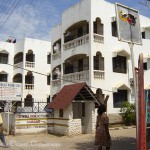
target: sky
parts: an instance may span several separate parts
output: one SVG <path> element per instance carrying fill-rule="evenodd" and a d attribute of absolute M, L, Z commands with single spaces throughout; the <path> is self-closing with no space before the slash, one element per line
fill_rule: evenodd
<path fill-rule="evenodd" d="M 79 2 L 81 0 L 0 0 L 0 41 L 5 41 L 9 38 L 14 38 L 18 40 L 21 39 L 28 37 L 29 38 L 33 38 L 43 40 L 50 41 L 50 32 L 51 28 L 55 26 L 61 22 L 61 15 L 63 11 L 75 4 Z M 113 3 L 117 2 L 138 10 L 140 14 L 145 16 L 150 17 L 150 5 L 149 3 L 149 8 L 139 3 L 141 1 L 146 1 L 144 0 L 105 0 L 112 3 Z"/>

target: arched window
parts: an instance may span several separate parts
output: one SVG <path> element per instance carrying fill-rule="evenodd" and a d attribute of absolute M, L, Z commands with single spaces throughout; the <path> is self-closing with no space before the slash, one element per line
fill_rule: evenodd
<path fill-rule="evenodd" d="M 5 71 L 1 71 L 0 74 L 0 82 L 7 82 L 7 76 L 8 76 L 6 72 Z"/>
<path fill-rule="evenodd" d="M 24 102 L 24 106 L 27 107 L 33 107 L 33 103 L 34 101 L 31 94 L 28 94 L 25 99 Z"/>
<path fill-rule="evenodd" d="M 13 82 L 22 83 L 22 74 L 19 73 L 17 74 L 13 77 Z"/>
<path fill-rule="evenodd" d="M 32 50 L 28 50 L 28 53 L 26 53 L 26 61 L 33 62 L 34 62 L 34 57 L 35 57 Z"/>
<path fill-rule="evenodd" d="M 59 66 L 53 69 L 53 80 L 60 79 L 61 71 Z"/>
<path fill-rule="evenodd" d="M 104 70 L 104 57 L 102 57 L 102 55 L 99 51 L 98 53 L 97 51 L 96 56 L 94 56 L 94 70 Z"/>
<path fill-rule="evenodd" d="M 68 42 L 84 35 L 88 34 L 89 32 L 89 22 L 88 24 L 87 20 L 83 20 L 81 21 L 80 21 L 74 24 L 67 29 L 64 34 L 64 43 Z"/>
<path fill-rule="evenodd" d="M 95 22 L 93 24 L 94 28 L 93 26 L 94 33 L 101 35 L 103 35 L 103 24 L 101 23 L 101 19 L 100 18 L 96 18 Z"/>
<path fill-rule="evenodd" d="M 16 54 L 14 58 L 14 64 L 16 64 L 22 62 L 23 62 L 23 52 L 20 52 Z"/>
<path fill-rule="evenodd" d="M 25 77 L 25 84 L 34 84 L 34 77 L 31 71 L 27 72 L 27 75 Z"/>
<path fill-rule="evenodd" d="M 8 52 L 4 50 L 3 50 L 1 51 L 0 52 L 0 64 L 7 64 L 8 62 Z"/>

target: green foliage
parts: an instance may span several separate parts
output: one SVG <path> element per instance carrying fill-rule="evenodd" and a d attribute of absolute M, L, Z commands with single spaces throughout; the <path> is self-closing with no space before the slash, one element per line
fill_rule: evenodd
<path fill-rule="evenodd" d="M 125 124 L 127 125 L 131 125 L 136 123 L 136 115 L 135 108 L 135 104 L 130 103 L 126 101 L 127 102 L 124 102 L 120 111 L 122 116 L 122 118 Z"/>

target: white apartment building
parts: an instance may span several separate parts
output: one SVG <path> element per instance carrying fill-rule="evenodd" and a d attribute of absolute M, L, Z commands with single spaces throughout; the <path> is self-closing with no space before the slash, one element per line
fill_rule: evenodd
<path fill-rule="evenodd" d="M 33 106 L 33 102 L 45 102 L 50 101 L 50 70 L 51 64 L 50 66 L 51 60 L 51 43 L 47 41 L 37 40 L 38 39 L 25 38 L 25 39 L 18 41 L 13 41 L 9 40 L 6 42 L 0 42 L 0 82 L 3 82 L 22 83 L 22 103 L 23 101 L 25 107 L 31 107 Z"/>
<path fill-rule="evenodd" d="M 62 19 L 61 23 L 52 29 L 51 34 L 52 53 L 51 56 L 52 61 L 51 66 L 51 71 L 52 75 L 51 82 L 51 97 L 57 93 L 66 85 L 74 83 L 86 82 L 86 83 L 92 90 L 95 94 L 98 88 L 101 88 L 104 95 L 109 95 L 109 99 L 107 104 L 108 108 L 108 114 L 115 114 L 119 113 L 121 105 L 124 101 L 134 102 L 133 85 L 131 81 L 133 77 L 132 72 L 131 58 L 130 49 L 128 43 L 118 41 L 116 20 L 115 5 L 104 0 L 81 0 L 80 2 L 73 6 L 68 9 L 62 13 Z M 144 83 L 146 88 L 150 87 L 150 43 L 150 18 L 145 17 L 140 15 L 140 21 L 142 41 L 142 45 L 134 45 L 134 54 L 135 66 L 138 67 L 138 58 L 140 53 L 143 53 L 144 57 L 144 76 L 145 80 Z"/>

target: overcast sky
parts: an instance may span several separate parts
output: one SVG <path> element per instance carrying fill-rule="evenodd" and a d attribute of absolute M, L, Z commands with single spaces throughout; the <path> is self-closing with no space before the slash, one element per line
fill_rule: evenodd
<path fill-rule="evenodd" d="M 27 37 L 33 38 L 50 41 L 50 28 L 60 23 L 61 17 L 61 13 L 66 9 L 80 1 L 81 0 L 0 0 L 0 41 L 4 41 L 9 38 L 13 37 L 19 39 L 21 39 Z M 142 0 L 118 0 L 119 3 L 123 4 L 136 9 L 140 11 L 140 14 L 150 17 L 150 8 L 145 7 L 144 5 L 139 4 L 139 1 L 144 1 Z M 106 0 L 112 3 L 116 2 L 115 0 Z M 149 6 L 150 7 L 150 3 Z"/>

